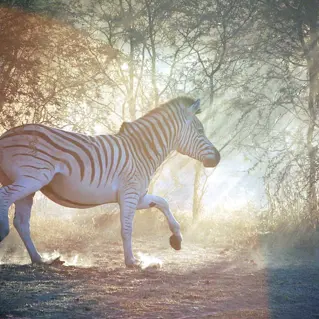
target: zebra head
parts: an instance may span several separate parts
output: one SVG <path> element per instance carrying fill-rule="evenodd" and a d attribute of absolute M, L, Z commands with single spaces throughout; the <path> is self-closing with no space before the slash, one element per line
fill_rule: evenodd
<path fill-rule="evenodd" d="M 206 167 L 216 167 L 220 160 L 220 154 L 218 151 L 208 139 L 205 134 L 203 125 L 196 115 L 201 112 L 200 107 L 200 101 L 199 99 L 194 102 L 187 98 L 188 105 L 183 102 L 182 112 L 184 121 L 178 143 L 177 151 L 182 154 L 190 157 L 200 161 Z"/>

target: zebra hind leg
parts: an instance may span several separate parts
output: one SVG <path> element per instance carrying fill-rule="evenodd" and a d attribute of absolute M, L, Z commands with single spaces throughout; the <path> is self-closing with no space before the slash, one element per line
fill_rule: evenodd
<path fill-rule="evenodd" d="M 0 195 L 0 242 L 9 234 L 9 221 L 8 216 L 9 204 L 4 197 Z M 6 175 L 2 170 L 0 167 L 0 182 L 2 186 L 0 189 L 0 194 L 3 187 L 11 183 L 7 176 Z"/>
<path fill-rule="evenodd" d="M 15 202 L 15 214 L 13 222 L 14 226 L 19 234 L 29 254 L 32 263 L 37 264 L 43 263 L 48 264 L 52 264 L 59 265 L 65 263 L 59 260 L 60 256 L 55 257 L 51 259 L 44 260 L 39 253 L 36 248 L 31 238 L 30 229 L 30 225 L 31 209 L 32 209 L 34 193 L 22 199 Z"/>
<path fill-rule="evenodd" d="M 13 223 L 23 242 L 28 252 L 31 259 L 32 263 L 41 263 L 42 259 L 40 255 L 36 249 L 32 241 L 30 234 L 30 224 L 31 210 L 33 202 L 34 193 L 22 199 L 15 202 L 15 214 Z"/>
<path fill-rule="evenodd" d="M 0 196 L 0 242 L 4 240 L 5 238 L 9 233 L 9 223 L 8 212 L 9 206 L 8 204 L 2 196 Z"/>
<path fill-rule="evenodd" d="M 8 212 L 8 208 L 15 202 L 15 210 L 14 225 L 26 247 L 33 263 L 38 263 L 43 262 L 31 239 L 30 232 L 30 224 L 29 224 L 34 193 L 50 182 L 52 178 L 50 180 L 46 175 L 44 179 L 40 174 L 35 176 L 29 175 L 23 175 L 11 184 L 0 188 L 0 236 L 3 237 L 9 232 Z"/>
<path fill-rule="evenodd" d="M 169 206 L 167 202 L 164 198 L 158 196 L 147 194 L 142 198 L 138 204 L 137 208 L 138 210 L 145 209 L 152 207 L 155 207 L 159 209 L 165 216 L 168 222 L 172 235 L 169 240 L 170 244 L 175 250 L 181 250 L 182 235 L 180 230 L 180 226 L 170 210 Z"/>

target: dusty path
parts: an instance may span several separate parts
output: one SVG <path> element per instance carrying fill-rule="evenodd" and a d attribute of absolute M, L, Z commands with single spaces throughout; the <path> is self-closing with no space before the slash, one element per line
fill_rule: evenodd
<path fill-rule="evenodd" d="M 5 264 L 0 265 L 0 318 L 184 318 L 319 318 L 319 267 L 312 255 L 303 251 L 299 254 L 270 256 L 260 252 L 253 255 L 237 254 L 204 245 L 185 243 L 182 251 L 176 252 L 167 247 L 166 240 L 147 239 L 143 240 L 134 240 L 134 248 L 162 259 L 163 265 L 162 269 L 130 270 L 123 268 L 121 242 L 110 243 L 92 249 L 84 255 L 79 255 L 79 266 L 62 266 L 58 267 Z M 92 266 L 84 267 L 85 263 Z"/>

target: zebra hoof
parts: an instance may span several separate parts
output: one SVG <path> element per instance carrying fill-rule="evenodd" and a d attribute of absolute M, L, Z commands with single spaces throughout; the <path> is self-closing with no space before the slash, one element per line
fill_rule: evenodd
<path fill-rule="evenodd" d="M 61 266 L 65 264 L 65 261 L 61 260 L 60 257 L 62 256 L 56 256 L 58 257 L 54 257 L 50 259 L 43 261 L 41 261 L 41 264 L 53 266 Z"/>
<path fill-rule="evenodd" d="M 57 266 L 61 266 L 65 264 L 65 261 L 61 260 L 59 255 L 58 257 L 57 257 L 50 262 L 49 265 Z"/>
<path fill-rule="evenodd" d="M 181 240 L 182 242 L 181 238 L 176 236 L 177 235 L 174 235 L 170 236 L 169 240 L 171 247 L 175 249 L 176 250 L 181 250 Z"/>
<path fill-rule="evenodd" d="M 139 268 L 140 264 L 134 257 L 133 259 L 131 259 L 125 260 L 126 269 L 127 268 Z"/>

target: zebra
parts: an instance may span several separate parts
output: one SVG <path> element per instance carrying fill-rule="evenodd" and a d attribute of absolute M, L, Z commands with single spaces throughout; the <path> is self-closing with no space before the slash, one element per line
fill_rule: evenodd
<path fill-rule="evenodd" d="M 154 173 L 168 155 L 174 150 L 202 162 L 205 167 L 214 167 L 220 162 L 220 154 L 206 136 L 202 124 L 196 115 L 200 112 L 200 100 L 185 96 L 179 96 L 160 105 L 135 121 L 122 123 L 120 130 L 116 134 L 90 136 L 37 124 L 27 124 L 10 129 L 0 137 L 0 191 L 0 242 L 9 234 L 8 208 L 15 203 L 15 213 L 13 223 L 27 250 L 32 263 L 46 263 L 37 250 L 30 236 L 30 218 L 34 195 L 39 190 L 55 203 L 68 207 L 84 209 L 108 203 L 118 203 L 120 208 L 121 234 L 126 267 L 138 266 L 132 250 L 132 227 L 135 211 L 155 207 L 159 209 L 165 216 L 172 234 L 169 240 L 171 246 L 177 250 L 181 249 L 182 236 L 179 224 L 172 213 L 167 202 L 164 198 L 148 193 L 149 184 Z"/>

